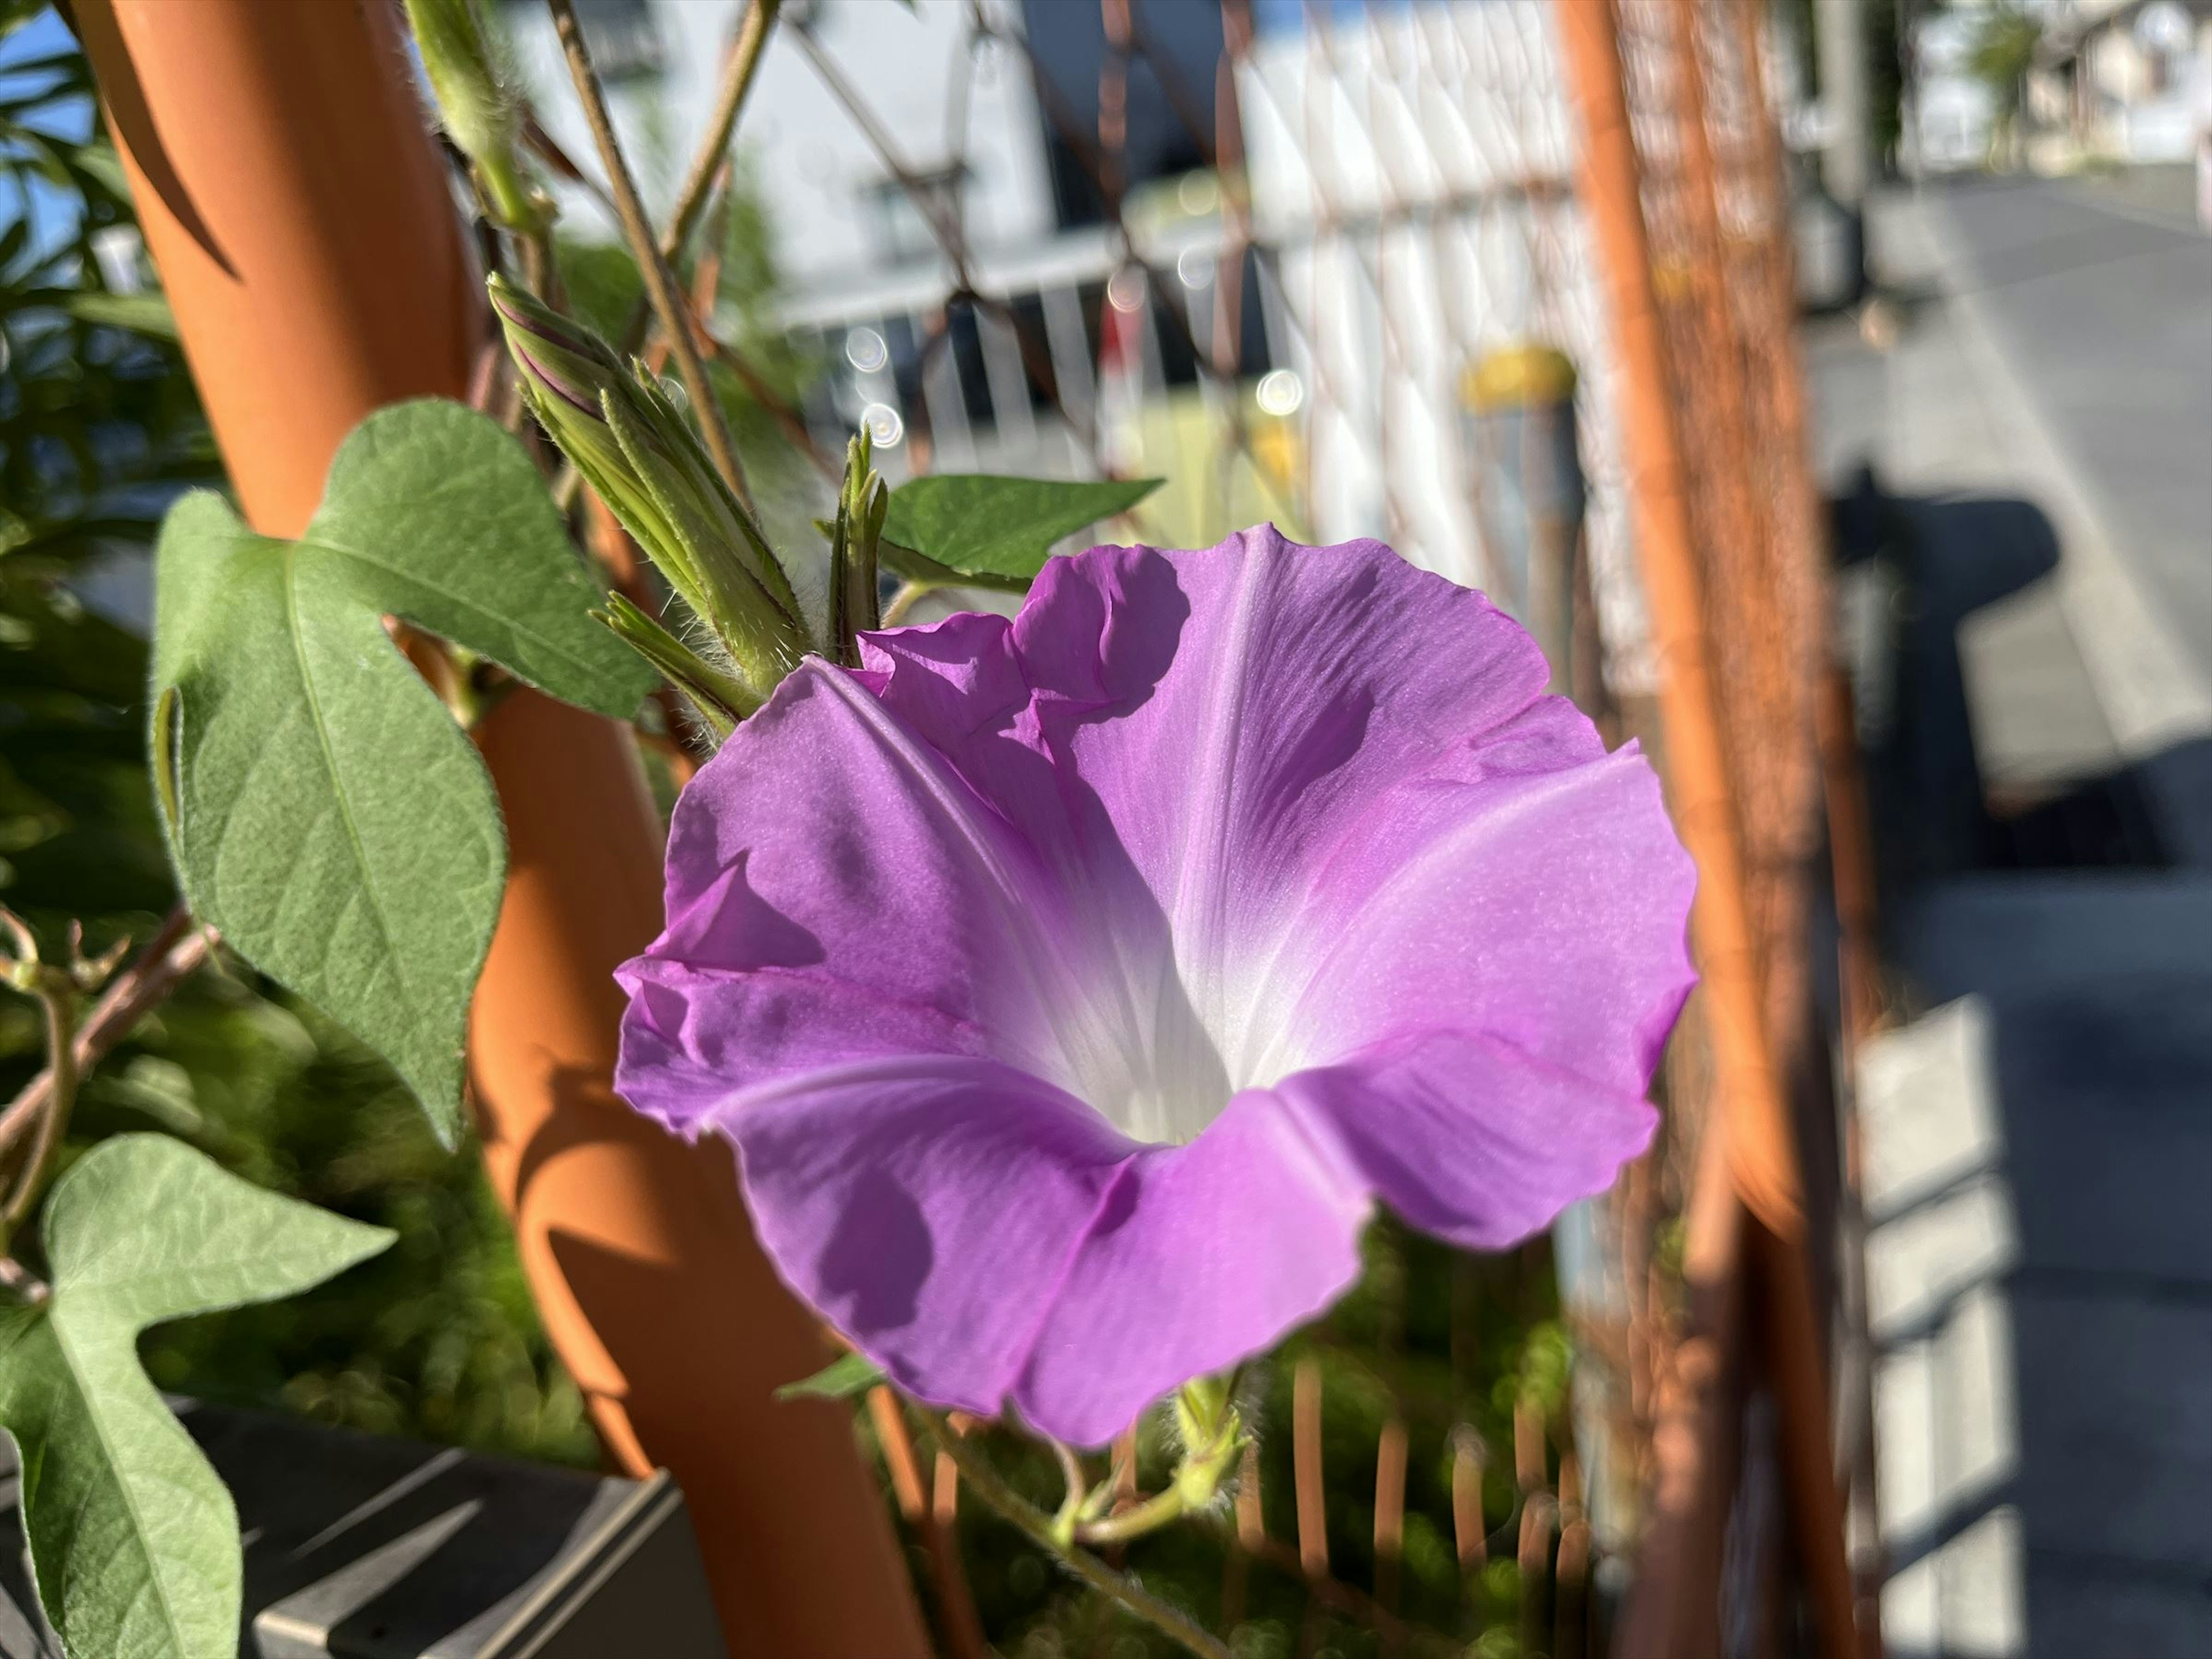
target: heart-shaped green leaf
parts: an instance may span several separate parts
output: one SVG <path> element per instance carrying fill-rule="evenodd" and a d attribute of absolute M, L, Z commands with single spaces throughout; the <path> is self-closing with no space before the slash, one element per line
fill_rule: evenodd
<path fill-rule="evenodd" d="M 154 757 L 180 877 L 196 912 L 257 966 L 324 1008 L 393 1064 L 449 1144 L 459 1133 L 465 1013 L 501 902 L 506 852 L 495 797 L 474 747 L 386 632 L 386 613 L 491 659 L 547 693 L 618 718 L 635 714 L 652 671 L 588 614 L 602 595 L 580 567 L 537 472 L 515 441 L 489 420 L 453 404 L 420 402 L 380 411 L 350 434 L 332 463 L 322 505 L 298 542 L 257 536 L 214 494 L 187 495 L 168 514 L 158 547 Z"/>
<path fill-rule="evenodd" d="M 238 1522 L 229 1494 L 138 1364 L 135 1340 L 145 1327 L 184 1316 L 295 1294 L 387 1248 L 394 1235 L 254 1188 L 181 1143 L 157 1134 L 126 1134 L 100 1143 L 55 1183 L 45 1211 L 44 1235 L 54 1281 L 45 1303 L 0 1310 L 0 1420 L 21 1451 L 22 1510 L 41 1603 L 72 1659 L 229 1659 L 237 1653 L 241 1577 Z"/>
<path fill-rule="evenodd" d="M 1056 542 L 1103 519 L 1127 511 L 1160 486 L 1161 479 L 1074 482 L 974 475 L 940 474 L 915 478 L 893 490 L 883 538 L 954 572 L 974 576 L 1025 579 L 1036 576 Z M 895 551 L 887 547 L 884 556 L 896 568 Z"/>

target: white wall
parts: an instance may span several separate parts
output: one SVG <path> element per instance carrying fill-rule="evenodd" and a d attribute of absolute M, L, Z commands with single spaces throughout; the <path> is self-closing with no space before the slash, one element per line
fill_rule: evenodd
<path fill-rule="evenodd" d="M 866 191 L 888 175 L 860 130 L 842 110 L 797 44 L 780 31 L 769 47 L 738 134 L 775 229 L 778 261 L 790 285 L 861 281 L 875 261 Z M 959 144 L 947 129 L 957 64 L 968 43 L 967 7 L 959 0 L 922 0 L 915 13 L 896 0 L 817 0 L 817 36 L 874 114 L 906 164 L 923 172 L 946 165 Z M 740 10 L 738 0 L 652 0 L 651 9 L 668 54 L 664 76 L 619 86 L 613 94 L 618 130 L 649 203 L 663 207 L 672 198 L 711 109 L 730 33 Z M 1026 65 L 1008 46 L 992 43 L 976 55 L 969 100 L 968 235 L 979 249 L 1048 236 L 1053 228 L 1049 186 Z M 579 162 L 596 172 L 597 160 L 551 27 L 542 8 L 526 7 L 507 13 L 520 64 L 550 131 Z M 613 228 L 580 191 L 562 191 L 564 216 L 611 236 Z M 1018 25 L 1018 8 L 991 0 L 995 14 Z"/>

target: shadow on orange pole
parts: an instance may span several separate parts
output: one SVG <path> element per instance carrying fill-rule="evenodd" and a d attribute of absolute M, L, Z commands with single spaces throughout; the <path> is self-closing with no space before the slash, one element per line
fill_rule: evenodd
<path fill-rule="evenodd" d="M 927 1650 L 884 1513 L 841 1406 L 775 1404 L 772 1388 L 814 1370 L 829 1357 L 812 1320 L 780 1286 L 750 1232 L 726 1148 L 684 1146 L 623 1108 L 610 1088 L 621 998 L 609 974 L 659 928 L 660 833 L 626 731 L 524 690 L 503 701 L 477 732 L 507 819 L 512 867 L 500 923 L 471 1015 L 471 1062 L 487 1171 L 514 1218 L 524 1266 L 554 1344 L 584 1390 L 610 1453 L 633 1474 L 665 1464 L 684 1486 L 728 1638 L 737 1650 L 809 1659 L 921 1659 Z M 73 8 L 203 400 L 247 518 L 265 533 L 296 535 L 313 510 L 329 459 L 346 432 L 380 404 L 418 395 L 463 396 L 484 319 L 442 164 L 426 130 L 395 5 L 264 0 L 78 0 Z"/>

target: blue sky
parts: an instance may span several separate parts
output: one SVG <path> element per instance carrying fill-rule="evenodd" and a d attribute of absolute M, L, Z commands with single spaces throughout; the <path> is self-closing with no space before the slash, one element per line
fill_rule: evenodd
<path fill-rule="evenodd" d="M 1255 29 L 1259 33 L 1301 33 L 1310 26 L 1310 0 L 1255 0 L 1252 9 Z M 1401 9 L 1410 0 L 1327 0 L 1325 9 L 1339 22 L 1355 21 L 1369 10 Z"/>
<path fill-rule="evenodd" d="M 28 204 L 15 184 L 0 176 L 0 231 L 30 212 L 38 246 L 49 246 L 69 235 L 76 205 L 73 196 L 32 179 Z M 11 75 L 11 66 L 43 58 L 72 47 L 72 40 L 56 13 L 49 9 L 0 43 L 0 94 L 15 94 L 31 89 L 45 79 Z M 90 134 L 94 115 L 88 100 L 58 104 L 40 113 L 36 126 L 56 137 L 80 141 Z"/>

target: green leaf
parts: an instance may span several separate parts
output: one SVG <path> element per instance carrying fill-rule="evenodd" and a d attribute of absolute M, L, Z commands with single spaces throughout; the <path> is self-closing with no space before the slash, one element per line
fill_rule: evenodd
<path fill-rule="evenodd" d="M 875 1363 L 857 1352 L 848 1352 L 811 1376 L 777 1389 L 775 1397 L 780 1401 L 813 1398 L 836 1400 L 856 1396 L 885 1382 L 885 1375 Z"/>
<path fill-rule="evenodd" d="M 893 492 L 883 538 L 962 575 L 1025 579 L 1035 577 L 1057 541 L 1105 518 L 1127 511 L 1160 486 L 1161 479 L 1093 482 L 1068 482 L 973 475 L 931 475 L 906 483 Z M 897 568 L 895 550 L 884 548 L 884 562 Z"/>
<path fill-rule="evenodd" d="M 102 190 L 114 203 L 128 210 L 131 203 L 128 180 L 113 144 L 105 139 L 94 139 L 68 152 L 75 169 L 87 181 Z"/>
<path fill-rule="evenodd" d="M 516 443 L 491 421 L 451 404 L 421 402 L 380 411 L 354 431 L 332 463 L 322 505 L 297 543 L 257 536 L 214 494 L 189 494 L 168 514 L 156 553 L 156 781 L 175 804 L 170 826 L 178 867 L 194 909 L 257 966 L 327 1011 L 394 1065 L 449 1145 L 459 1134 L 465 1013 L 501 902 L 506 852 L 495 793 L 473 745 L 386 633 L 386 612 L 491 659 L 550 694 L 617 717 L 630 716 L 651 684 L 651 670 L 589 615 L 601 594 L 582 571 L 536 471 Z"/>
<path fill-rule="evenodd" d="M 143 334 L 173 341 L 179 337 L 174 317 L 165 295 L 157 293 L 126 295 L 86 291 L 71 295 L 68 307 L 71 313 L 83 321 L 123 328 Z"/>
<path fill-rule="evenodd" d="M 1033 576 L 1004 576 L 958 571 L 928 559 L 913 549 L 895 543 L 886 537 L 879 541 L 879 557 L 883 568 L 908 581 L 927 586 L 967 586 L 991 591 L 1025 593 L 1034 580 Z"/>
<path fill-rule="evenodd" d="M 180 1142 L 151 1133 L 112 1137 L 87 1153 L 53 1188 L 43 1223 L 53 1291 L 44 1304 L 0 1310 L 0 1419 L 21 1453 L 23 1513 L 41 1603 L 73 1659 L 229 1659 L 237 1653 L 241 1574 L 237 1517 L 229 1494 L 139 1366 L 135 1341 L 147 1326 L 191 1314 L 294 1295 L 387 1248 L 394 1235 L 252 1187 Z"/>

